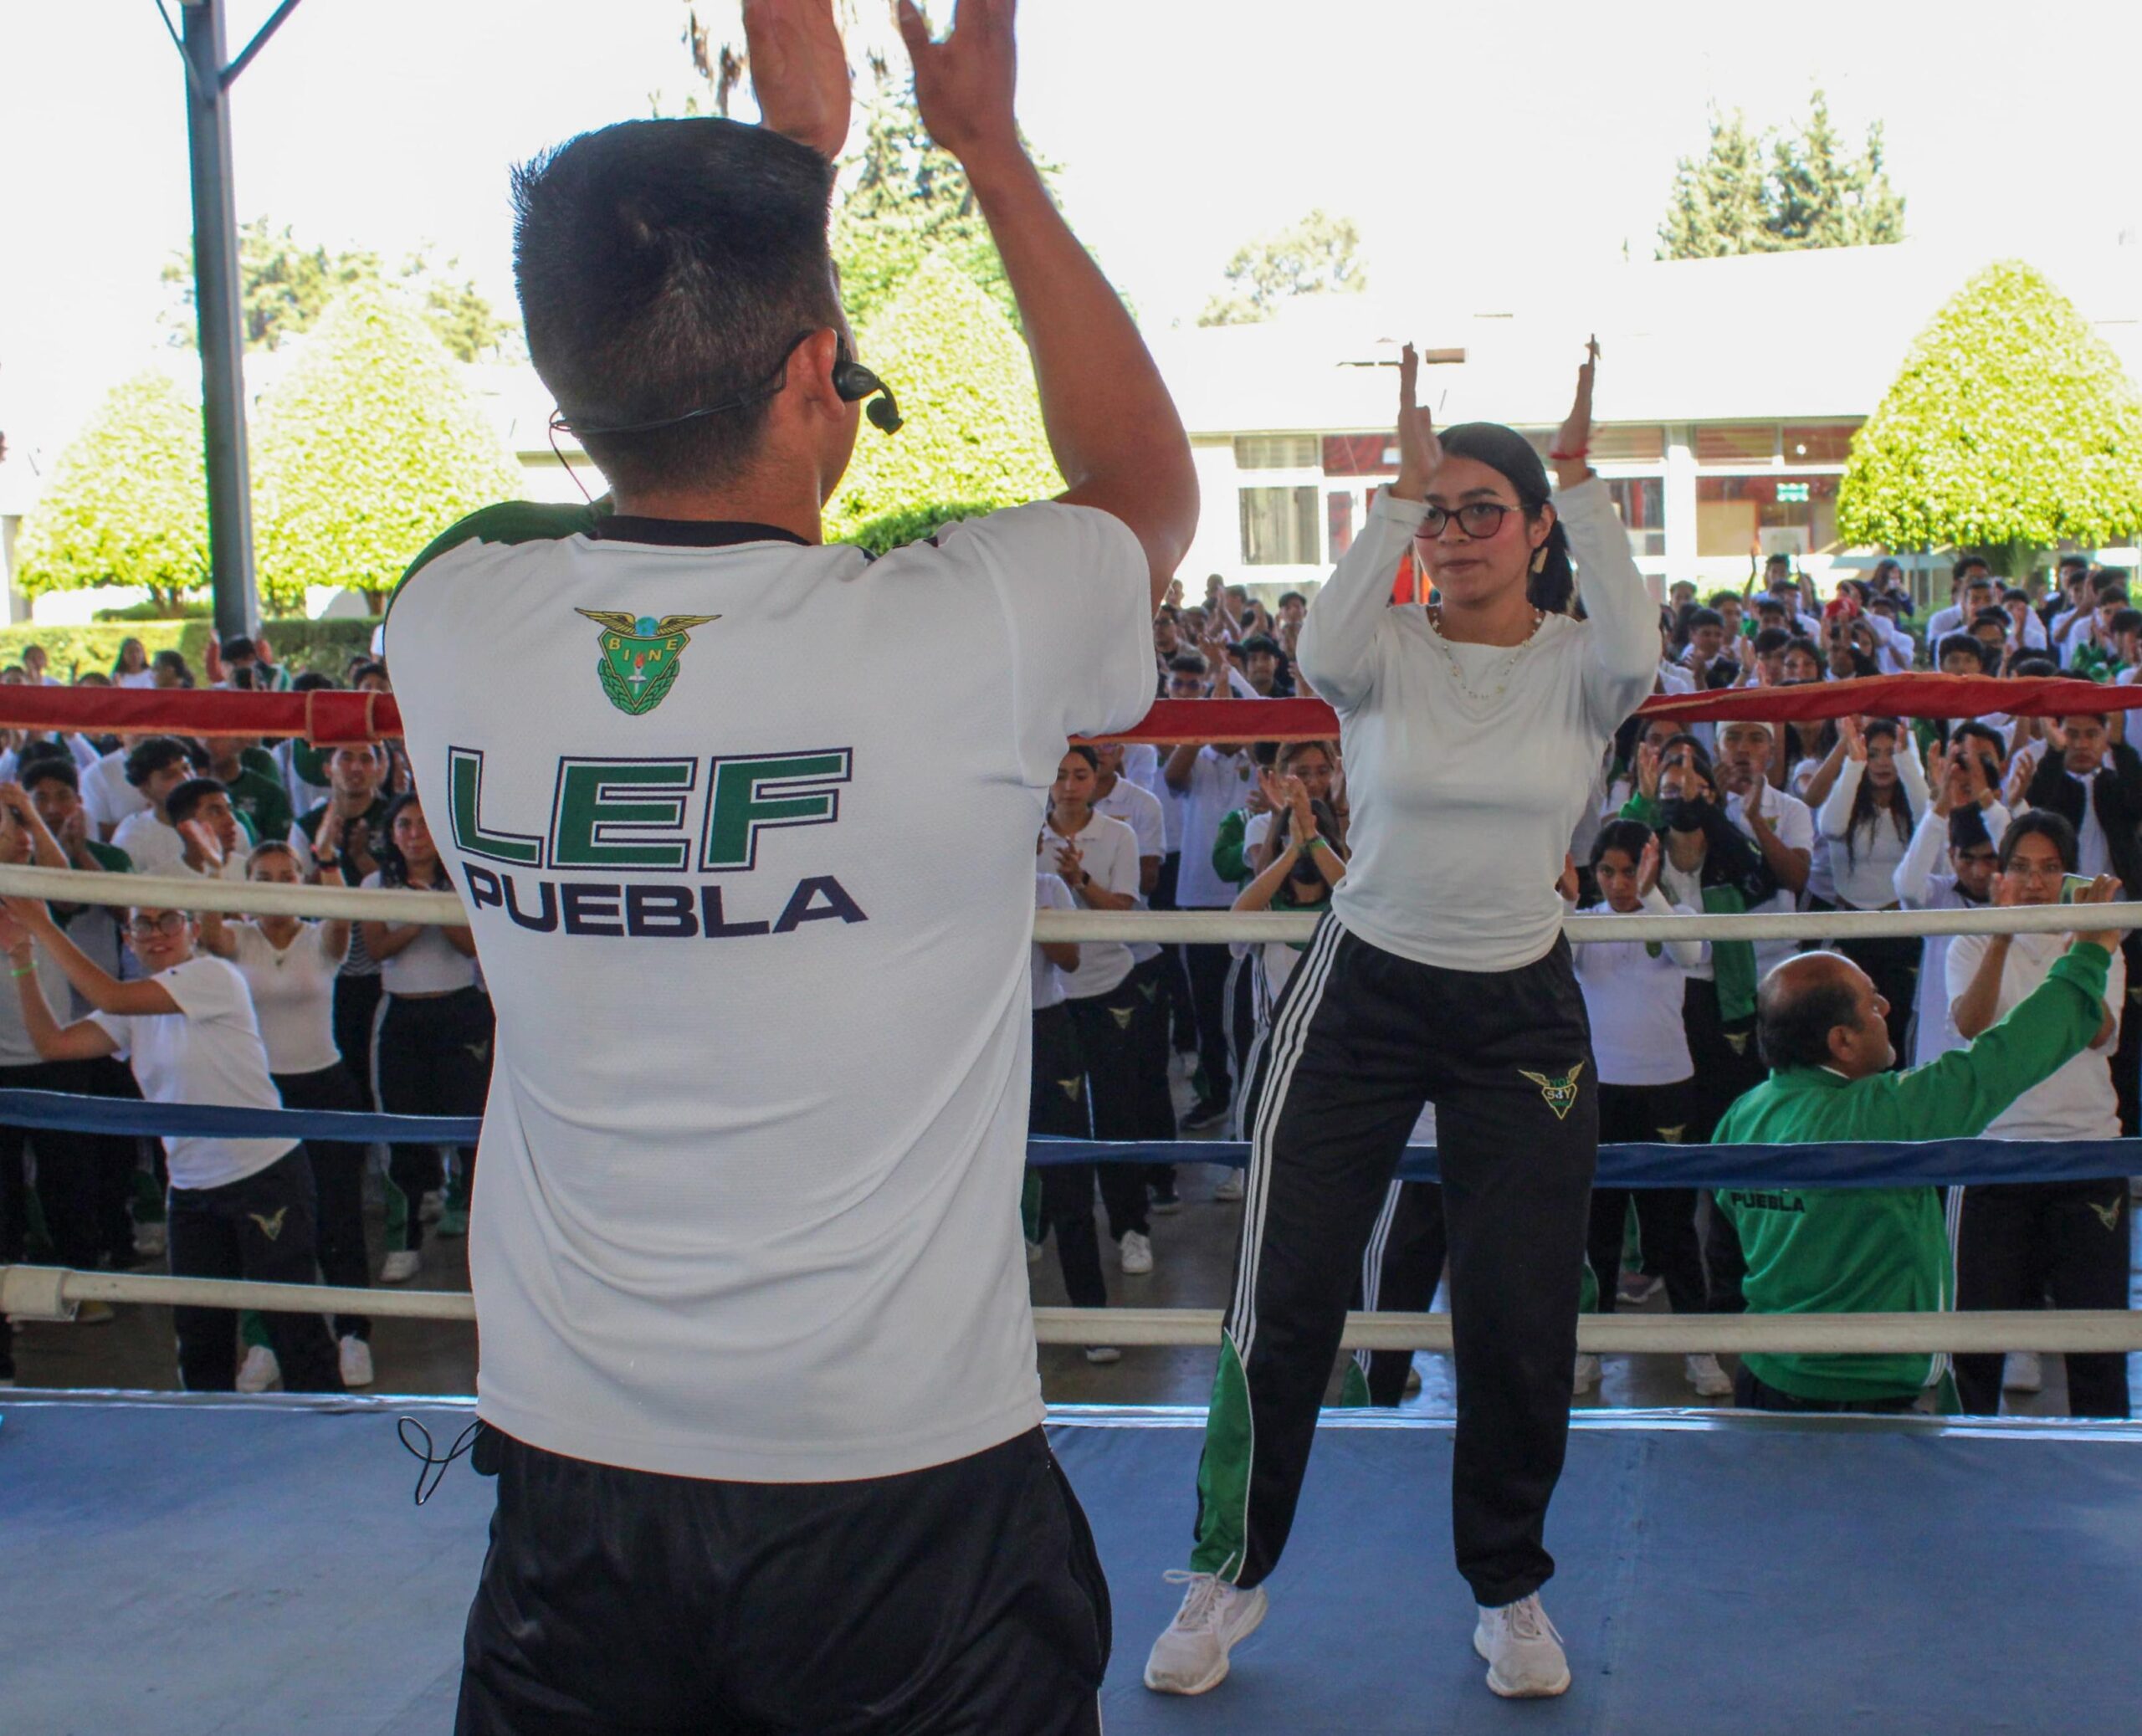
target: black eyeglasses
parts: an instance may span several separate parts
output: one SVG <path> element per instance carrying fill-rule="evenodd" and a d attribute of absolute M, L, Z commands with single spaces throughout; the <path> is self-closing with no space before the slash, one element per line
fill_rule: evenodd
<path fill-rule="evenodd" d="M 1454 518 L 1467 537 L 1483 540 L 1494 536 L 1507 513 L 1516 509 L 1499 502 L 1483 501 L 1463 504 L 1453 512 L 1432 504 L 1426 509 L 1418 533 L 1431 540 L 1438 540 L 1449 522 Z"/>

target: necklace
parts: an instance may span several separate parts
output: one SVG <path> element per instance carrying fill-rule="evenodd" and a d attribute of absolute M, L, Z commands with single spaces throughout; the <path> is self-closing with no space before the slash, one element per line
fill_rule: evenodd
<path fill-rule="evenodd" d="M 1432 606 L 1427 611 L 1432 641 L 1443 658 L 1459 691 L 1478 705 L 1489 704 L 1501 698 L 1506 693 L 1515 668 L 1535 638 L 1545 612 L 1535 609 L 1531 630 L 1513 649 L 1497 673 L 1499 679 L 1493 689 L 1484 694 L 1475 690 L 1467 680 L 1459 660 L 1441 633 L 1441 608 Z"/>

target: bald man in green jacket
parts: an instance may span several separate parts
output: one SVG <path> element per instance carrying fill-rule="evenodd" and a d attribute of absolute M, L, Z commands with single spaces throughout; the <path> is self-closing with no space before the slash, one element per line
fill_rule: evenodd
<path fill-rule="evenodd" d="M 1909 1072 L 1895 1073 L 1883 1001 L 1860 967 L 1836 953 L 1805 954 L 1781 962 L 1764 980 L 1758 997 L 1758 1042 L 1771 1076 L 1735 1102 L 1714 1134 L 1717 1145 L 1830 1144 L 1967 1139 L 2094 1040 L 2102 1028 L 2107 973 L 2118 932 L 2079 933 L 2043 984 L 1970 1045 Z M 1717 1203 L 1736 1226 L 1746 1254 L 1745 1298 L 1750 1313 L 1935 1312 L 1954 1305 L 1953 1262 L 1938 1189 L 1915 1187 L 1722 1190 Z M 1735 1400 L 1740 1408 L 1803 1411 L 1896 1411 L 1911 1408 L 1923 1390 L 1946 1381 L 1947 1355 L 1750 1354 L 1741 1360 Z M 2104 875 L 2077 902 L 2105 903 L 2119 895 L 2118 882 Z"/>

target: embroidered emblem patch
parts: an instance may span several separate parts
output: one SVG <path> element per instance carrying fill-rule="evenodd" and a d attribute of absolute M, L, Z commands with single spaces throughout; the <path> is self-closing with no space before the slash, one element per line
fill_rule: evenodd
<path fill-rule="evenodd" d="M 279 1208 L 271 1216 L 257 1213 L 248 1213 L 249 1219 L 257 1225 L 265 1237 L 272 1242 L 279 1239 L 287 1215 L 288 1206 Z"/>
<path fill-rule="evenodd" d="M 643 714 L 657 707 L 676 682 L 690 629 L 720 619 L 718 616 L 674 615 L 663 617 L 634 617 L 623 612 L 576 610 L 603 629 L 597 670 L 606 695 L 617 709 L 632 715 Z"/>
<path fill-rule="evenodd" d="M 1578 1100 L 1578 1080 L 1586 1063 L 1581 1060 L 1562 1075 L 1556 1078 L 1519 1068 L 1520 1076 L 1539 1085 L 1543 1098 L 1560 1119 L 1565 1119 Z"/>
<path fill-rule="evenodd" d="M 2094 1201 L 2089 1201 L 2090 1208 L 2108 1232 L 2117 1231 L 2120 1207 L 2116 1201 L 2109 1206 L 2100 1205 Z"/>

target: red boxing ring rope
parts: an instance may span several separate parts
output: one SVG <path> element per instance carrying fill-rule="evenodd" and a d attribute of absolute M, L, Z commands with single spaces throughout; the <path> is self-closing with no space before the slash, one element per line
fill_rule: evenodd
<path fill-rule="evenodd" d="M 299 737 L 322 747 L 392 738 L 401 732 L 398 710 L 392 695 L 341 690 L 288 693 L 36 687 L 0 685 L 0 728 L 183 735 Z M 1640 714 L 1688 721 L 1816 721 L 1849 714 L 1956 719 L 1998 713 L 2030 717 L 2121 711 L 2142 706 L 2142 686 L 2121 687 L 2067 678 L 2002 679 L 1911 673 L 1776 688 L 1745 688 L 1651 697 L 1639 709 Z M 1102 740 L 1169 745 L 1217 740 L 1279 741 L 1335 739 L 1340 732 L 1336 715 L 1321 699 L 1158 700 L 1135 729 Z"/>

